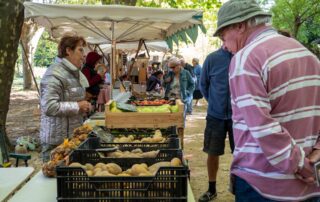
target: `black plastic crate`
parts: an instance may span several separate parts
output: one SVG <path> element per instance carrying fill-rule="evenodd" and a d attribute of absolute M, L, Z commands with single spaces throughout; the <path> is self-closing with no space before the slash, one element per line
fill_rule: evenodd
<path fill-rule="evenodd" d="M 56 168 L 57 174 L 57 180 L 58 192 L 57 201 L 101 201 L 105 202 L 114 201 L 126 201 L 130 202 L 137 201 L 187 201 L 187 190 L 188 168 L 187 166 L 179 167 L 160 167 L 156 175 L 155 176 L 135 177 L 120 177 L 115 176 L 99 177 L 88 177 L 86 173 L 82 168 L 68 167 L 60 165 Z M 114 161 L 110 159 L 84 159 L 81 154 L 85 151 L 74 151 L 70 156 L 70 162 L 78 162 L 82 164 L 88 163 L 95 164 L 99 162 L 108 163 L 114 163 Z M 140 163 L 132 159 L 125 159 L 116 163 L 124 170 L 130 168 L 133 164 Z M 145 159 L 144 163 L 145 163 L 149 166 L 160 161 L 153 159 Z M 171 160 L 169 156 L 167 161 Z"/>
<path fill-rule="evenodd" d="M 106 129 L 114 135 L 122 134 L 123 135 L 130 135 L 130 134 L 134 135 L 139 134 L 142 136 L 151 136 L 154 134 L 155 130 L 160 130 L 163 136 L 166 137 L 169 135 L 177 135 L 177 127 L 175 126 L 171 126 L 173 127 L 163 128 L 154 129 L 146 128 L 141 128 L 137 129 L 131 128 L 124 128 Z"/>
<path fill-rule="evenodd" d="M 151 150 L 170 149 L 179 149 L 180 147 L 180 139 L 176 137 L 168 138 L 166 142 L 162 143 L 112 143 L 106 143 L 100 142 L 100 138 L 96 137 L 89 137 L 80 145 L 79 145 L 78 149 L 81 150 L 85 149 L 87 150 L 91 149 L 115 147 L 119 148 L 120 150 L 124 149 L 128 150 L 132 150 L 137 148 L 141 148 L 143 150 L 147 151 L 147 149 Z"/>
<path fill-rule="evenodd" d="M 101 162 L 105 160 L 103 159 L 108 159 L 108 161 L 112 161 L 114 163 L 118 164 L 122 164 L 122 161 L 124 161 L 128 160 L 133 161 L 136 163 L 143 163 L 147 160 L 148 161 L 153 159 L 157 161 L 157 162 L 164 161 L 169 161 L 173 158 L 176 157 L 180 157 L 178 158 L 182 159 L 183 154 L 181 150 L 179 149 L 165 149 L 159 150 L 159 152 L 156 157 L 152 158 L 152 157 L 148 158 L 144 157 L 145 158 L 135 158 L 129 157 L 123 158 L 101 157 L 97 151 L 93 149 L 88 149 L 90 150 L 77 150 L 82 152 L 77 153 L 76 159 L 70 159 L 71 158 L 75 158 L 71 156 L 69 158 L 72 162 L 76 161 L 79 162 L 86 162 L 88 158 L 89 159 L 94 162 Z M 144 152 L 149 151 L 151 151 L 150 148 L 146 148 L 141 150 Z M 122 147 L 121 151 L 128 151 L 130 150 L 124 149 Z M 104 153 L 108 153 L 106 152 L 101 152 Z"/>

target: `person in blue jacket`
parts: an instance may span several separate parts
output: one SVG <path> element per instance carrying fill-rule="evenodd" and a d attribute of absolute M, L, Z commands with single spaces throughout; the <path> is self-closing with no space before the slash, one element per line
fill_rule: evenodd
<path fill-rule="evenodd" d="M 204 133 L 204 144 L 203 151 L 208 154 L 207 161 L 207 167 L 209 182 L 209 190 L 199 197 L 199 202 L 209 201 L 213 199 L 217 196 L 216 185 L 216 179 L 219 166 L 219 156 L 223 155 L 224 151 L 226 135 L 228 134 L 231 150 L 233 153 L 234 146 L 232 124 L 232 113 L 229 86 L 229 79 L 228 75 L 230 62 L 233 55 L 222 47 L 216 51 L 208 55 L 204 62 L 200 79 L 200 89 L 208 104 L 206 123 L 206 127 Z"/>
<path fill-rule="evenodd" d="M 177 57 L 171 57 L 168 62 L 168 66 L 171 71 L 167 74 L 164 80 L 166 88 L 165 93 L 165 97 L 173 97 L 181 100 L 185 105 L 185 113 L 187 108 L 186 106 L 192 102 L 192 98 L 193 92 L 195 88 L 195 83 L 190 73 L 182 67 L 181 62 Z"/>

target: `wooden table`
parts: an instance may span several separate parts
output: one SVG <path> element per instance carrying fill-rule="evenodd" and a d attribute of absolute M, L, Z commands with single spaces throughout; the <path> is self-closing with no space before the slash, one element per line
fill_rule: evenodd
<path fill-rule="evenodd" d="M 0 168 L 0 201 L 6 201 L 13 193 L 19 189 L 21 185 L 25 183 L 30 177 L 32 174 L 34 170 L 34 168 L 30 167 L 19 167 L 17 168 Z"/>
<path fill-rule="evenodd" d="M 47 178 L 43 176 L 42 171 L 39 171 L 35 176 L 12 197 L 9 201 L 10 202 L 22 202 L 20 201 L 27 202 L 56 202 L 57 192 L 57 185 L 56 178 Z M 191 189 L 189 181 L 188 182 L 188 202 L 194 202 L 194 196 Z"/>
<path fill-rule="evenodd" d="M 10 202 L 22 202 L 20 201 L 27 202 L 56 202 L 57 192 L 57 185 L 56 178 L 49 178 L 45 177 L 42 173 L 42 171 L 39 171 L 33 178 L 14 195 L 13 196 L 9 201 Z"/>

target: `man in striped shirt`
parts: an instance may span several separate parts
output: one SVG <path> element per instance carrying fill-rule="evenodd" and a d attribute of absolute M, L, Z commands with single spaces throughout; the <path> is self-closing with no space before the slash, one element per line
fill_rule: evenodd
<path fill-rule="evenodd" d="M 229 51 L 235 54 L 230 65 L 229 77 L 233 115 L 235 149 L 231 172 L 235 176 L 234 180 L 236 201 L 320 201 L 320 188 L 316 186 L 312 164 L 320 159 L 320 141 L 319 137 L 320 125 L 320 62 L 314 55 L 294 39 L 283 36 L 268 25 L 271 16 L 261 10 L 255 0 L 230 0 L 221 7 L 218 14 L 218 28 L 214 35 L 220 37 Z"/>

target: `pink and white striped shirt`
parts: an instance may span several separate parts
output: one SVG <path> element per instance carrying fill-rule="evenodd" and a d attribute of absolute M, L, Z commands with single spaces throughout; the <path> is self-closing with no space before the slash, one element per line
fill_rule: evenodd
<path fill-rule="evenodd" d="M 263 27 L 251 34 L 246 43 L 245 47 L 238 52 L 232 59 L 229 73 L 233 114 L 235 147 L 234 158 L 231 168 L 231 172 L 245 180 L 266 198 L 281 201 L 299 201 L 316 196 L 320 196 L 320 189 L 314 185 L 309 185 L 295 178 L 294 172 L 305 163 L 305 158 L 315 147 L 320 148 L 319 132 L 320 128 L 320 62 L 313 54 L 295 40 L 278 34 L 272 27 Z"/>

